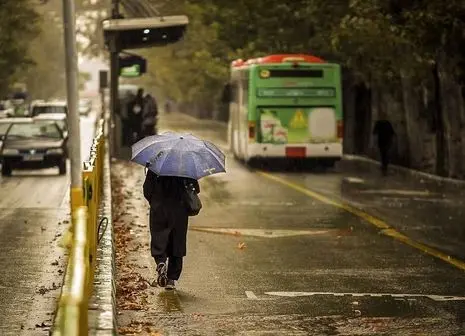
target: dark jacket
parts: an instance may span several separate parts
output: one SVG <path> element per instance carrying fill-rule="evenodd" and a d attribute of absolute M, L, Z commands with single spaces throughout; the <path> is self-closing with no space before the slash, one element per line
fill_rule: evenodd
<path fill-rule="evenodd" d="M 144 102 L 145 104 L 143 97 L 136 96 L 133 100 L 128 103 L 127 107 L 127 111 L 128 119 L 127 121 L 132 130 L 141 130 L 142 128 L 143 116 Z"/>
<path fill-rule="evenodd" d="M 151 241 L 151 252 L 153 257 L 161 255 L 183 257 L 186 253 L 186 238 L 187 234 L 188 218 L 183 199 L 185 191 L 185 182 L 192 183 L 199 194 L 200 188 L 196 180 L 177 177 L 158 176 L 151 171 L 148 171 L 146 177 L 143 187 L 144 196 L 150 205 L 150 230 L 152 238 Z"/>
<path fill-rule="evenodd" d="M 377 135 L 378 139 L 378 146 L 381 147 L 386 147 L 391 145 L 393 137 L 395 136 L 395 132 L 393 127 L 391 123 L 387 120 L 378 120 L 375 124 L 373 132 L 373 134 Z"/>

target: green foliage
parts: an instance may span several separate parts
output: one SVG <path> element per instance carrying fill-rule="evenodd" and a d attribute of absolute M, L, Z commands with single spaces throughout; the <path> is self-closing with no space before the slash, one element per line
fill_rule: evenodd
<path fill-rule="evenodd" d="M 31 40 L 29 44 L 28 53 L 34 64 L 20 71 L 17 76 L 21 82 L 26 83 L 27 89 L 34 98 L 43 99 L 65 96 L 65 82 L 64 43 L 62 22 L 60 17 L 54 12 L 41 8 L 42 16 L 39 23 L 40 33 L 36 38 Z"/>
<path fill-rule="evenodd" d="M 0 95 L 6 94 L 13 77 L 17 71 L 31 64 L 31 60 L 28 56 L 27 50 L 30 40 L 36 36 L 38 32 L 38 24 L 39 16 L 29 0 L 2 0 L 0 8 Z"/>
<path fill-rule="evenodd" d="M 465 51 L 461 47 L 465 41 L 465 2 L 461 0 L 311 0 L 280 1 L 276 0 L 244 0 L 233 2 L 225 0 L 172 0 L 159 10 L 163 13 L 174 14 L 173 7 L 180 13 L 187 14 L 191 20 L 185 40 L 173 46 L 154 49 L 146 53 L 152 75 L 146 75 L 142 80 L 146 85 L 159 88 L 160 94 L 173 96 L 181 102 L 197 102 L 202 105 L 209 104 L 218 97 L 224 84 L 227 80 L 230 61 L 236 58 L 250 58 L 275 53 L 310 53 L 343 65 L 365 83 L 395 83 L 400 74 L 422 80 L 441 54 L 446 57 L 452 68 L 451 73 L 460 74 L 460 64 L 465 61 Z"/>

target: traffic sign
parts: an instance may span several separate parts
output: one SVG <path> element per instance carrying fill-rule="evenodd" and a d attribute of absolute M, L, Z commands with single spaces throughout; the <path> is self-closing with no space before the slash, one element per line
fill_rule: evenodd
<path fill-rule="evenodd" d="M 137 77 L 141 76 L 140 66 L 138 64 L 134 64 L 134 65 L 128 67 L 124 67 L 120 69 L 120 76 L 123 77 L 128 78 Z"/>

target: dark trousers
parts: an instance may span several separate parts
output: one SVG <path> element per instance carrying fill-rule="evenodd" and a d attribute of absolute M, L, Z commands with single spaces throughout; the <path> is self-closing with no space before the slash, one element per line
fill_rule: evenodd
<path fill-rule="evenodd" d="M 381 162 L 381 168 L 383 173 L 387 173 L 388 166 L 390 162 L 390 147 L 391 147 L 389 143 L 381 143 L 378 145 L 380 154 Z"/>
<path fill-rule="evenodd" d="M 174 280 L 178 280 L 181 274 L 183 265 L 183 257 L 179 257 L 171 256 L 169 257 L 168 258 L 168 266 L 167 275 L 168 279 Z M 166 263 L 166 259 L 167 259 L 166 255 L 161 255 L 163 256 L 155 256 L 154 258 L 157 265 L 160 263 Z"/>

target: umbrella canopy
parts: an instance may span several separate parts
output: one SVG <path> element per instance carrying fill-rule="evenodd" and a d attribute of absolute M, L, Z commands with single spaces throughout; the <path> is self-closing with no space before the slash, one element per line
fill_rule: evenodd
<path fill-rule="evenodd" d="M 175 176 L 192 178 L 197 180 L 205 176 L 223 172 L 225 172 L 225 156 L 213 143 L 199 139 L 191 134 L 181 134 L 172 132 L 168 132 L 160 135 L 149 136 L 139 141 L 132 146 L 132 161 L 142 165 L 160 176 Z"/>

